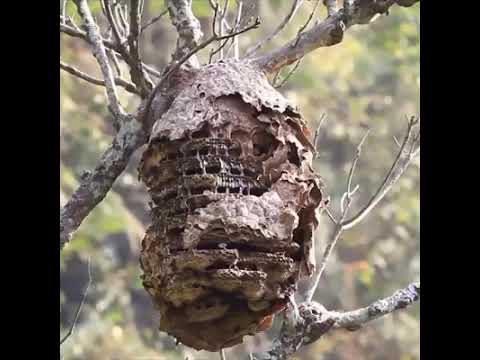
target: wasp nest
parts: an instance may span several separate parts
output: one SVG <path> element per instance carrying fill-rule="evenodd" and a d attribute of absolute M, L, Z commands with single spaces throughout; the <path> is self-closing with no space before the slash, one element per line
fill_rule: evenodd
<path fill-rule="evenodd" d="M 141 260 L 143 283 L 161 314 L 160 329 L 176 337 L 180 342 L 195 349 L 213 351 L 241 343 L 245 335 L 253 335 L 268 328 L 275 314 L 285 307 L 300 277 L 311 275 L 314 266 L 312 235 L 317 223 L 318 210 L 323 205 L 323 192 L 320 179 L 313 171 L 311 166 L 314 149 L 300 115 L 269 83 L 266 77 L 250 63 L 231 61 L 208 65 L 200 69 L 186 87 L 180 91 L 167 112 L 156 121 L 139 169 L 140 179 L 147 185 L 153 204 L 152 211 L 153 223 L 148 229 L 142 245 Z"/>

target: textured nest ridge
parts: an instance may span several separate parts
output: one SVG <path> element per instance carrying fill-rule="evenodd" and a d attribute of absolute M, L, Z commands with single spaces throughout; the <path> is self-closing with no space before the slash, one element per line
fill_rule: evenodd
<path fill-rule="evenodd" d="M 270 85 L 265 75 L 248 62 L 228 61 L 208 65 L 199 70 L 188 85 L 180 91 L 167 112 L 155 122 L 149 143 L 139 167 L 139 177 L 146 185 L 152 200 L 152 222 L 142 243 L 141 262 L 143 283 L 161 314 L 160 330 L 166 331 L 184 344 L 199 350 L 214 351 L 241 343 L 245 335 L 253 335 L 270 327 L 275 314 L 284 309 L 300 278 L 311 275 L 314 270 L 313 232 L 318 223 L 317 217 L 324 204 L 323 184 L 312 168 L 313 149 L 308 131 L 298 111 Z"/>

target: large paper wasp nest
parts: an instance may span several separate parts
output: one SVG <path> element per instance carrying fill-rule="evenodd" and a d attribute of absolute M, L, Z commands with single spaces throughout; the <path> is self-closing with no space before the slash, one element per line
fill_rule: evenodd
<path fill-rule="evenodd" d="M 314 149 L 308 138 L 309 134 L 299 114 L 269 83 L 265 75 L 248 62 L 230 61 L 203 66 L 178 95 L 167 112 L 156 121 L 139 169 L 140 177 L 149 189 L 153 204 L 152 211 L 153 223 L 148 229 L 142 245 L 141 260 L 143 283 L 161 314 L 160 329 L 176 337 L 181 343 L 199 350 L 215 351 L 241 343 L 245 335 L 253 335 L 270 327 L 274 315 L 285 308 L 300 277 L 312 275 L 314 264 L 312 238 L 319 210 L 323 204 L 323 192 L 320 178 L 313 171 L 311 165 Z"/>

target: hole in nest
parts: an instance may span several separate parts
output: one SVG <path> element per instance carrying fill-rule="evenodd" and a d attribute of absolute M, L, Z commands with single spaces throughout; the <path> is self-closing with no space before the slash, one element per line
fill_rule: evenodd
<path fill-rule="evenodd" d="M 163 201 L 167 201 L 175 198 L 176 196 L 177 198 L 178 192 L 176 191 L 173 191 L 166 193 L 163 198 Z"/>
<path fill-rule="evenodd" d="M 168 161 L 169 160 L 173 160 L 177 159 L 177 153 L 168 153 L 166 157 Z"/>
<path fill-rule="evenodd" d="M 256 173 L 252 170 L 248 168 L 244 168 L 244 175 L 250 177 L 255 177 Z"/>
<path fill-rule="evenodd" d="M 185 175 L 188 175 L 201 174 L 201 169 L 190 168 L 185 171 Z"/>
<path fill-rule="evenodd" d="M 238 157 L 240 156 L 242 152 L 240 147 L 236 147 L 229 149 L 229 154 L 232 156 Z"/>
<path fill-rule="evenodd" d="M 218 165 L 211 165 L 206 167 L 206 172 L 209 174 L 215 174 L 220 172 L 221 171 L 221 167 Z"/>
<path fill-rule="evenodd" d="M 254 156 L 262 156 L 267 155 L 273 152 L 274 144 L 275 140 L 273 136 L 264 131 L 259 131 L 254 133 L 252 137 L 253 151 Z"/>
<path fill-rule="evenodd" d="M 205 148 L 201 148 L 199 151 L 199 154 L 203 156 L 208 155 L 209 151 L 208 147 L 203 147 Z"/>
<path fill-rule="evenodd" d="M 230 170 L 231 174 L 234 175 L 241 175 L 241 172 L 239 168 L 232 167 Z"/>
<path fill-rule="evenodd" d="M 193 132 L 192 133 L 192 138 L 194 139 L 205 138 L 210 136 L 210 134 L 207 128 L 207 126 L 204 126 L 203 128 L 197 131 Z M 200 113 L 203 111 L 199 110 L 195 110 L 195 113 Z"/>
<path fill-rule="evenodd" d="M 252 189 L 251 187 L 250 194 L 256 196 L 260 196 L 264 193 L 265 193 L 266 190 L 263 189 L 258 187 L 253 187 Z"/>
<path fill-rule="evenodd" d="M 191 194 L 194 195 L 203 194 L 204 191 L 209 189 L 206 187 L 199 187 L 197 188 L 192 188 L 191 190 Z"/>
<path fill-rule="evenodd" d="M 225 193 L 226 191 L 226 187 L 222 186 L 220 187 L 218 187 L 217 190 L 218 193 Z"/>
<path fill-rule="evenodd" d="M 230 191 L 231 194 L 238 194 L 240 192 L 240 188 L 238 187 L 234 187 L 236 188 L 231 188 Z"/>
<path fill-rule="evenodd" d="M 205 92 L 200 92 L 199 95 L 200 98 L 204 98 L 206 96 Z"/>

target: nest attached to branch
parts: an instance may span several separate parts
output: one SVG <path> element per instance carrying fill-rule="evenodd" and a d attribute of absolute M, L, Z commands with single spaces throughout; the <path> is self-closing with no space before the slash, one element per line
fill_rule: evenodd
<path fill-rule="evenodd" d="M 153 203 L 152 212 L 153 224 L 148 228 L 142 244 L 141 260 L 143 283 L 161 314 L 160 329 L 175 337 L 182 343 L 198 350 L 215 351 L 241 343 L 245 335 L 252 335 L 270 328 L 274 315 L 285 308 L 301 277 L 310 276 L 314 269 L 313 230 L 318 224 L 317 218 L 324 203 L 323 186 L 319 176 L 312 170 L 313 147 L 309 139 L 310 135 L 299 113 L 269 83 L 264 74 L 247 61 L 223 61 L 202 67 L 179 93 L 166 113 L 155 122 L 149 143 L 139 167 L 139 177 L 147 186 Z"/>

